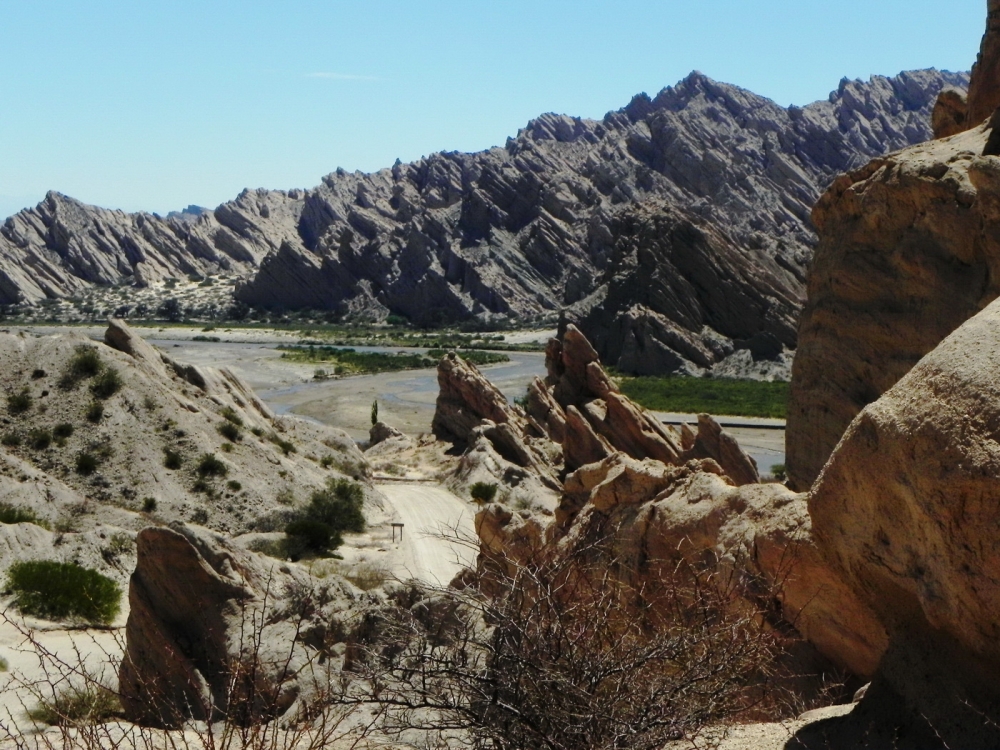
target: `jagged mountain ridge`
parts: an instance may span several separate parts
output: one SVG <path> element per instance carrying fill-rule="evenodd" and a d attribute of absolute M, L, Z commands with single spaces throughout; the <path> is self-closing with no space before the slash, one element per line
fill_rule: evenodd
<path fill-rule="evenodd" d="M 614 254 L 613 218 L 620 209 L 648 199 L 662 200 L 722 229 L 734 242 L 777 267 L 783 285 L 800 292 L 815 236 L 808 216 L 811 205 L 834 176 L 875 156 L 930 137 L 929 114 L 938 90 L 947 85 L 967 86 L 967 75 L 930 70 L 842 83 L 827 101 L 786 109 L 767 99 L 695 73 L 652 98 L 642 95 L 600 121 L 548 114 L 536 119 L 503 146 L 472 154 L 443 153 L 369 174 L 336 171 L 312 190 L 244 191 L 238 198 L 196 218 L 160 217 L 91 208 L 57 194 L 7 220 L 0 230 L 0 304 L 76 294 L 89 284 L 148 283 L 180 274 L 231 273 L 247 277 L 235 294 L 246 303 L 268 307 L 327 309 L 379 318 L 392 311 L 424 324 L 495 315 L 523 319 L 554 312 L 594 293 Z"/>

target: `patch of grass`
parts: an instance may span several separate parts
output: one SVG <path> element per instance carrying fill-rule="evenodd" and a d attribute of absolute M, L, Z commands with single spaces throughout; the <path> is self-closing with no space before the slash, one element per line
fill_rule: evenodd
<path fill-rule="evenodd" d="M 96 348 L 87 344 L 82 344 L 76 347 L 75 352 L 59 381 L 59 387 L 68 390 L 75 388 L 80 381 L 98 375 L 104 367 Z"/>
<path fill-rule="evenodd" d="M 119 391 L 123 384 L 121 378 L 116 369 L 108 367 L 95 377 L 93 382 L 90 387 L 91 393 L 98 399 L 107 399 Z"/>
<path fill-rule="evenodd" d="M 70 619 L 99 624 L 110 624 L 120 611 L 121 589 L 114 581 L 93 570 L 71 563 L 42 560 L 17 562 L 9 568 L 7 586 L 14 594 L 13 605 L 23 613 L 52 620 L 65 620 Z"/>
<path fill-rule="evenodd" d="M 57 726 L 85 726 L 103 723 L 121 715 L 122 707 L 116 694 L 106 687 L 92 684 L 89 680 L 84 687 L 68 687 L 27 712 L 30 719 L 36 723 Z"/>
<path fill-rule="evenodd" d="M 333 364 L 335 374 L 368 374 L 435 367 L 440 359 L 446 352 L 442 349 L 434 349 L 425 354 L 408 353 L 360 352 L 352 348 L 338 348 L 330 346 L 311 344 L 307 346 L 282 346 L 278 348 L 283 350 L 282 358 L 297 362 Z M 509 357 L 504 354 L 474 350 L 463 351 L 461 356 L 476 364 L 485 364 L 509 361 Z"/>
<path fill-rule="evenodd" d="M 291 453 L 296 452 L 296 448 L 293 443 L 280 437 L 277 433 L 271 433 L 268 437 L 269 440 L 280 448 L 283 454 L 287 456 Z"/>
<path fill-rule="evenodd" d="M 480 366 L 498 363 L 508 362 L 511 360 L 507 355 L 489 351 L 475 350 L 462 350 L 457 353 L 459 357 L 475 365 Z M 442 349 L 431 349 L 426 354 L 438 361 L 449 352 Z"/>
<path fill-rule="evenodd" d="M 622 378 L 619 384 L 622 393 L 646 408 L 652 410 L 685 413 L 774 418 L 785 418 L 789 387 L 788 382 L 772 382 L 715 378 L 699 378 L 679 376 Z"/>
<path fill-rule="evenodd" d="M 103 417 L 104 411 L 104 405 L 97 401 L 93 401 L 87 408 L 85 414 L 87 421 L 95 424 L 100 422 Z"/>
<path fill-rule="evenodd" d="M 48 523 L 40 519 L 31 509 L 18 506 L 4 502 L 0 502 L 0 523 L 5 524 L 30 523 L 40 526 L 43 528 L 48 528 Z"/>
<path fill-rule="evenodd" d="M 22 415 L 31 409 L 33 401 L 29 392 L 26 388 L 15 394 L 8 395 L 7 400 L 7 408 L 9 413 L 13 416 Z"/>
<path fill-rule="evenodd" d="M 52 441 L 52 434 L 48 429 L 42 428 L 37 428 L 30 431 L 28 435 L 28 445 L 35 450 L 44 450 L 48 448 Z"/>
<path fill-rule="evenodd" d="M 235 411 L 235 410 L 228 406 L 225 406 L 220 413 L 224 419 L 238 427 L 242 427 L 244 425 L 243 421 Z"/>
<path fill-rule="evenodd" d="M 217 425 L 217 431 L 231 442 L 238 442 L 242 440 L 243 436 L 241 428 L 234 423 L 229 421 L 225 421 Z"/>
<path fill-rule="evenodd" d="M 53 428 L 53 435 L 57 438 L 66 439 L 72 436 L 74 432 L 74 426 L 69 423 L 60 423 Z"/>
<path fill-rule="evenodd" d="M 196 470 L 199 476 L 203 477 L 213 476 L 222 477 L 226 476 L 228 472 L 228 468 L 225 463 L 210 453 L 205 453 L 200 458 L 197 465 Z"/>

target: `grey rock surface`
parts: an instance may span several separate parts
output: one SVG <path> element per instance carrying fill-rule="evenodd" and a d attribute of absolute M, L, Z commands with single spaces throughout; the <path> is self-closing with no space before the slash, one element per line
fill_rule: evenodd
<path fill-rule="evenodd" d="M 77 294 L 92 284 L 150 283 L 190 274 L 229 273 L 246 277 L 234 294 L 244 303 L 274 308 L 313 308 L 378 320 L 393 312 L 422 324 L 462 320 L 470 317 L 527 319 L 550 315 L 593 294 L 615 255 L 614 217 L 619 210 L 650 199 L 661 200 L 719 228 L 754 261 L 776 267 L 781 283 L 800 294 L 815 238 L 808 209 L 835 176 L 876 156 L 930 138 L 930 112 L 940 88 L 967 85 L 967 75 L 929 70 L 861 82 L 844 80 L 828 100 L 786 109 L 765 98 L 695 73 L 652 98 L 644 94 L 599 121 L 547 114 L 532 121 L 503 147 L 472 154 L 445 152 L 369 174 L 336 170 L 311 190 L 249 191 L 209 212 L 161 217 L 93 208 L 51 192 L 39 206 L 10 217 L 0 229 L 0 305 Z"/>

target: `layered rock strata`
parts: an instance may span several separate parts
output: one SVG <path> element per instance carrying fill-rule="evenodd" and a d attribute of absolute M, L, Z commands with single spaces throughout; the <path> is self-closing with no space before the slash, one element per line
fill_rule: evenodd
<path fill-rule="evenodd" d="M 537 118 L 504 146 L 473 154 L 446 152 L 370 174 L 334 172 L 313 190 L 249 191 L 209 212 L 161 217 L 96 209 L 51 192 L 40 205 L 8 219 L 0 229 L 0 305 L 78 294 L 92 285 L 155 284 L 167 278 L 222 273 L 249 276 L 236 295 L 247 304 L 292 309 L 307 307 L 381 320 L 391 311 L 423 324 L 499 316 L 518 319 L 549 315 L 592 294 L 614 253 L 614 216 L 620 208 L 657 198 L 728 234 L 734 244 L 794 291 L 799 291 L 815 238 L 809 219 L 809 206 L 835 175 L 875 156 L 928 138 L 930 107 L 943 85 L 966 87 L 966 75 L 918 70 L 863 83 L 844 81 L 827 101 L 785 109 L 764 98 L 695 73 L 653 97 L 643 95 L 599 121 L 548 114 Z"/>

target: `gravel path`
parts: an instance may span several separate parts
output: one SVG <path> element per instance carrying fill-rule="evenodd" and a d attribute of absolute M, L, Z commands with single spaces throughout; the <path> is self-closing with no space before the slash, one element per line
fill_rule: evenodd
<path fill-rule="evenodd" d="M 474 545 L 457 542 L 454 537 L 474 540 L 474 518 L 475 508 L 439 485 L 410 483 L 380 483 L 379 488 L 392 506 L 394 520 L 403 524 L 403 541 L 400 547 L 402 570 L 394 571 L 400 578 L 412 577 L 433 585 L 446 586 L 462 568 L 474 565 L 477 550 Z"/>

